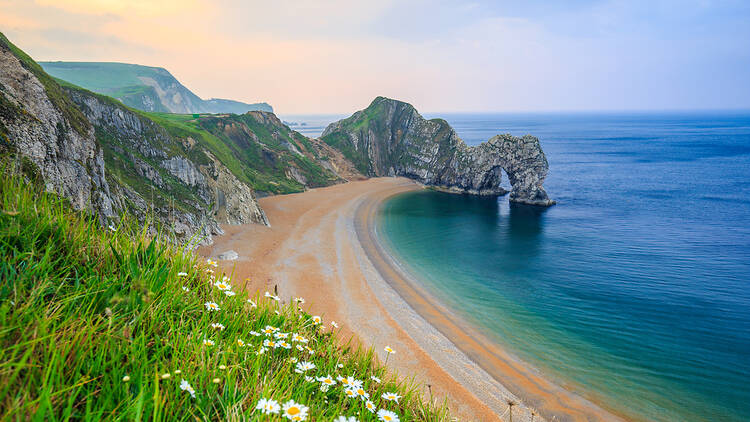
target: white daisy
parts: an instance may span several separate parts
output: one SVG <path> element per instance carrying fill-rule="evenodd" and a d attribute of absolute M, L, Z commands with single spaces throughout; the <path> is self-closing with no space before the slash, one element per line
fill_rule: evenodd
<path fill-rule="evenodd" d="M 165 373 L 161 375 L 162 380 L 163 379 L 167 379 L 171 377 L 171 374 L 169 373 Z"/>
<path fill-rule="evenodd" d="M 376 409 L 376 407 L 372 401 L 368 400 L 365 403 L 365 408 L 372 413 L 374 413 Z"/>
<path fill-rule="evenodd" d="M 221 331 L 222 331 L 226 328 L 225 327 L 223 324 L 219 323 L 213 323 L 211 324 L 212 328 L 217 329 Z"/>
<path fill-rule="evenodd" d="M 399 419 L 397 414 L 391 411 L 386 410 L 384 409 L 380 409 L 377 413 L 378 418 L 383 422 L 399 422 Z"/>
<path fill-rule="evenodd" d="M 298 344 L 298 345 L 295 346 L 296 349 L 300 351 L 304 351 L 304 347 Z"/>
<path fill-rule="evenodd" d="M 275 327 L 268 325 L 262 330 L 266 336 L 270 336 L 277 331 L 279 331 L 279 329 Z"/>
<path fill-rule="evenodd" d="M 398 400 L 402 397 L 397 394 L 392 392 L 387 392 L 382 394 L 382 398 L 389 401 L 394 401 L 398 404 Z"/>
<path fill-rule="evenodd" d="M 296 333 L 295 332 L 292 336 L 292 340 L 293 342 L 308 343 L 308 339 L 301 335 Z"/>
<path fill-rule="evenodd" d="M 261 398 L 256 405 L 255 410 L 261 410 L 262 413 L 267 414 L 278 414 L 280 410 L 280 406 L 278 402 L 272 399 Z"/>
<path fill-rule="evenodd" d="M 218 281 L 214 283 L 214 286 L 218 288 L 218 289 L 222 291 L 226 291 L 231 289 L 231 285 L 228 283 L 224 281 Z"/>
<path fill-rule="evenodd" d="M 316 315 L 312 317 L 312 321 L 314 325 L 317 325 L 322 323 L 322 319 L 321 317 Z"/>
<path fill-rule="evenodd" d="M 219 264 L 215 261 L 209 258 L 208 260 L 207 258 L 207 264 L 210 266 L 217 267 L 218 265 Z"/>
<path fill-rule="evenodd" d="M 129 382 L 131 378 L 130 377 L 129 375 L 125 375 L 124 377 L 123 375 L 122 381 L 125 382 Z"/>
<path fill-rule="evenodd" d="M 363 387 L 362 388 L 361 386 L 354 389 L 358 397 L 359 397 L 363 400 L 365 400 L 369 399 L 369 393 L 366 392 Z"/>
<path fill-rule="evenodd" d="M 276 332 L 275 334 L 274 332 L 274 337 L 277 339 L 287 339 L 289 335 L 289 333 Z"/>
<path fill-rule="evenodd" d="M 328 387 L 335 385 L 336 381 L 329 375 L 324 376 L 326 377 L 317 377 L 316 379 L 323 385 L 330 386 Z"/>
<path fill-rule="evenodd" d="M 193 397 L 191 398 L 195 398 L 195 391 L 186 379 L 182 379 L 179 387 L 180 387 L 181 390 L 186 391 Z"/>
<path fill-rule="evenodd" d="M 279 346 L 279 344 L 274 341 L 269 339 L 265 339 L 263 343 L 263 346 L 269 348 L 278 348 Z"/>
<path fill-rule="evenodd" d="M 304 298 L 300 297 L 298 297 L 293 300 L 299 304 L 304 304 L 305 302 Z"/>
<path fill-rule="evenodd" d="M 371 376 L 370 378 L 377 383 L 381 383 L 381 379 L 375 376 Z"/>
<path fill-rule="evenodd" d="M 251 307 L 252 308 L 256 308 L 257 306 L 257 305 L 253 300 L 249 299 L 247 299 L 247 303 L 249 303 Z"/>
<path fill-rule="evenodd" d="M 239 347 L 243 347 L 245 346 L 245 342 L 243 340 L 239 339 L 237 339 L 237 343 Z"/>
<path fill-rule="evenodd" d="M 386 346 L 384 349 L 387 353 L 391 354 L 395 354 L 395 350 L 393 350 L 390 346 Z"/>
<path fill-rule="evenodd" d="M 336 378 L 338 379 L 338 381 L 343 385 L 349 388 L 355 389 L 361 387 L 364 383 L 360 380 L 358 380 L 351 376 L 345 378 L 340 376 Z"/>
<path fill-rule="evenodd" d="M 315 364 L 305 361 L 297 363 L 296 367 L 295 372 L 299 373 L 303 373 L 316 367 Z"/>
<path fill-rule="evenodd" d="M 250 331 L 250 333 L 249 334 L 253 336 L 257 336 L 255 337 L 262 335 L 259 332 L 255 331 Z"/>
<path fill-rule="evenodd" d="M 335 328 L 339 328 L 339 326 L 335 321 L 331 321 L 331 325 Z"/>
<path fill-rule="evenodd" d="M 283 405 L 283 410 L 284 412 L 282 416 L 290 420 L 295 421 L 302 421 L 306 420 L 309 408 L 305 406 L 295 402 L 294 400 L 290 400 Z"/>
<path fill-rule="evenodd" d="M 292 345 L 291 344 L 283 340 L 278 343 L 279 345 L 279 347 L 281 347 L 285 349 L 291 349 Z"/>
<path fill-rule="evenodd" d="M 353 416 L 349 417 L 344 416 L 340 416 L 333 421 L 334 422 L 358 422 L 358 420 L 354 417 Z"/>
<path fill-rule="evenodd" d="M 272 294 L 267 291 L 264 294 L 265 297 L 276 301 L 280 301 L 280 298 L 277 296 Z"/>
<path fill-rule="evenodd" d="M 203 341 L 203 345 L 206 346 L 214 346 L 215 344 L 215 342 L 209 339 L 204 339 Z"/>
<path fill-rule="evenodd" d="M 182 290 L 186 292 L 188 292 L 191 290 L 186 286 L 182 286 Z"/>
<path fill-rule="evenodd" d="M 225 289 L 224 294 L 229 297 L 236 295 L 236 293 L 230 290 L 226 290 Z"/>
<path fill-rule="evenodd" d="M 176 275 L 179 277 L 184 277 L 188 275 L 188 273 L 186 272 L 180 272 Z"/>
<path fill-rule="evenodd" d="M 344 392 L 347 397 L 352 398 L 356 398 L 357 396 L 356 390 L 349 388 L 344 391 Z"/>
<path fill-rule="evenodd" d="M 220 309 L 219 305 L 217 303 L 213 302 L 206 302 L 205 305 L 206 309 L 210 311 L 219 311 Z"/>

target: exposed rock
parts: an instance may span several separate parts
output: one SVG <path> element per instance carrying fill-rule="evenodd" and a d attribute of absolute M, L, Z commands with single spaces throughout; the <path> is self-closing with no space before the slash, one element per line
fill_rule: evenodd
<path fill-rule="evenodd" d="M 404 176 L 449 191 L 485 195 L 501 195 L 508 192 L 500 186 L 503 169 L 506 173 L 512 186 L 510 201 L 534 205 L 548 206 L 554 204 L 547 195 L 542 185 L 548 170 L 548 163 L 537 138 L 529 135 L 519 138 L 506 134 L 497 136 L 475 147 L 468 147 L 444 119 L 425 120 L 410 104 L 378 96 L 366 109 L 356 112 L 351 117 L 328 125 L 320 139 L 339 150 L 364 174 L 371 176 Z"/>
<path fill-rule="evenodd" d="M 218 255 L 218 259 L 221 260 L 235 260 L 239 258 L 239 256 L 237 252 L 233 250 L 229 250 L 222 253 Z"/>

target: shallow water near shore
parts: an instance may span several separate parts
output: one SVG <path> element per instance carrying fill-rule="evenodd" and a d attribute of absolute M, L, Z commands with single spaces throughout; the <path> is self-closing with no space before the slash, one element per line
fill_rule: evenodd
<path fill-rule="evenodd" d="M 485 198 L 425 191 L 402 194 L 384 203 L 376 222 L 385 245 L 423 287 L 493 340 L 568 388 L 633 419 L 660 421 L 750 421 L 750 278 L 750 114 L 684 113 L 678 114 L 569 114 L 442 115 L 468 144 L 476 144 L 500 132 L 538 135 L 551 166 L 545 187 L 558 205 L 548 209 L 508 204 L 507 197 Z"/>

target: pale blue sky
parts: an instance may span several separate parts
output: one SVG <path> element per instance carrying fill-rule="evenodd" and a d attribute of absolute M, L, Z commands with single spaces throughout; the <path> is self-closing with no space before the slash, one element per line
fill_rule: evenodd
<path fill-rule="evenodd" d="M 221 0 L 210 2 L 166 0 L 157 3 L 143 0 L 96 2 L 92 0 L 0 0 L 0 29 L 38 60 L 93 60 L 129 62 L 165 67 L 199 95 L 268 101 L 283 113 L 346 112 L 366 106 L 374 96 L 384 95 L 410 101 L 423 111 L 482 111 L 750 109 L 750 1 L 664 0 L 640 1 L 587 0 L 559 2 L 531 0 L 462 2 L 458 1 L 386 0 L 364 2 L 336 0 L 267 1 Z"/>

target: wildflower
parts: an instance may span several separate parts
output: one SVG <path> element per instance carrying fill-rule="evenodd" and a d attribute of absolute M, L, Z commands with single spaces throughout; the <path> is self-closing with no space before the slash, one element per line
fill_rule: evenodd
<path fill-rule="evenodd" d="M 224 281 L 218 281 L 213 285 L 216 287 L 220 290 L 222 291 L 226 291 L 231 289 L 231 285 L 230 285 Z"/>
<path fill-rule="evenodd" d="M 278 343 L 280 345 L 278 346 L 288 350 L 289 349 L 291 349 L 291 344 L 285 341 L 282 341 Z"/>
<path fill-rule="evenodd" d="M 129 382 L 130 380 L 131 379 L 129 375 L 125 375 L 122 379 L 123 382 Z"/>
<path fill-rule="evenodd" d="M 215 344 L 215 342 L 209 339 L 204 339 L 203 341 L 203 345 L 206 346 L 214 346 Z"/>
<path fill-rule="evenodd" d="M 358 422 L 356 418 L 352 416 L 347 418 L 346 416 L 340 416 L 333 421 L 334 422 Z"/>
<path fill-rule="evenodd" d="M 288 338 L 289 334 L 289 333 L 276 332 L 274 335 L 275 338 L 278 339 L 284 339 Z"/>
<path fill-rule="evenodd" d="M 207 258 L 207 263 L 208 265 L 213 267 L 217 267 L 218 265 L 217 261 L 215 261 L 209 258 L 208 260 Z"/>
<path fill-rule="evenodd" d="M 180 272 L 176 275 L 179 277 L 185 277 L 189 274 L 186 272 Z"/>
<path fill-rule="evenodd" d="M 331 325 L 335 328 L 339 328 L 339 326 L 335 321 L 331 321 Z"/>
<path fill-rule="evenodd" d="M 208 274 L 212 274 L 215 272 L 211 269 L 206 269 L 206 271 Z"/>
<path fill-rule="evenodd" d="M 312 317 L 312 321 L 314 325 L 317 325 L 322 323 L 322 319 L 321 317 L 316 315 Z"/>
<path fill-rule="evenodd" d="M 237 339 L 237 343 L 239 347 L 244 347 L 245 345 L 244 341 L 240 339 Z"/>
<path fill-rule="evenodd" d="M 295 357 L 290 357 L 288 360 L 292 363 L 297 363 L 298 361 L 299 360 Z"/>
<path fill-rule="evenodd" d="M 257 306 L 257 305 L 253 300 L 249 299 L 247 299 L 247 303 L 249 303 L 251 307 L 252 308 L 256 308 Z"/>
<path fill-rule="evenodd" d="M 392 392 L 387 392 L 382 394 L 382 398 L 389 401 L 395 401 L 397 404 L 399 399 L 402 397 L 397 394 Z"/>
<path fill-rule="evenodd" d="M 369 393 L 366 392 L 362 386 L 355 388 L 355 391 L 358 397 L 359 397 L 363 400 L 365 400 L 369 399 Z"/>
<path fill-rule="evenodd" d="M 223 324 L 219 323 L 212 323 L 211 326 L 212 328 L 217 329 L 220 331 L 222 331 L 226 328 L 225 327 Z"/>
<path fill-rule="evenodd" d="M 338 379 L 341 384 L 349 388 L 358 388 L 362 386 L 362 381 L 358 380 L 353 377 L 338 377 L 335 379 Z"/>
<path fill-rule="evenodd" d="M 117 228 L 112 224 L 111 223 L 108 227 L 109 230 L 113 232 L 116 232 L 117 230 Z"/>
<path fill-rule="evenodd" d="M 221 370 L 225 370 L 226 368 L 226 367 L 223 363 L 221 366 L 220 364 L 218 368 Z"/>
<path fill-rule="evenodd" d="M 309 347 L 310 346 L 305 346 L 306 351 L 310 354 L 314 354 L 315 353 L 314 350 Z"/>
<path fill-rule="evenodd" d="M 221 382 L 220 378 L 214 378 L 212 381 L 213 383 L 218 384 Z"/>
<path fill-rule="evenodd" d="M 213 302 L 207 302 L 206 301 L 205 306 L 208 311 L 219 311 L 220 309 L 220 308 L 217 303 Z"/>
<path fill-rule="evenodd" d="M 339 369 L 343 369 L 344 365 L 340 363 L 338 363 L 337 366 Z"/>
<path fill-rule="evenodd" d="M 163 379 L 167 379 L 171 377 L 171 374 L 169 373 L 165 373 L 161 375 L 162 380 Z"/>
<path fill-rule="evenodd" d="M 284 412 L 282 416 L 290 420 L 295 421 L 302 421 L 306 420 L 309 408 L 303 405 L 297 403 L 293 400 L 290 400 L 283 405 L 283 410 Z"/>
<path fill-rule="evenodd" d="M 269 336 L 276 332 L 277 331 L 280 329 L 275 327 L 268 325 L 261 331 L 263 331 L 265 335 Z"/>
<path fill-rule="evenodd" d="M 312 362 L 302 361 L 304 362 L 297 363 L 296 367 L 295 372 L 299 373 L 303 373 L 316 367 L 315 364 L 311 363 Z"/>
<path fill-rule="evenodd" d="M 281 315 L 281 314 L 278 310 L 274 310 L 274 313 L 277 315 Z"/>
<path fill-rule="evenodd" d="M 255 331 L 250 331 L 250 333 L 249 334 L 253 336 L 257 336 L 255 337 L 262 335 L 259 332 Z"/>
<path fill-rule="evenodd" d="M 179 375 L 179 373 L 180 375 L 182 371 L 178 369 L 179 370 L 175 370 L 174 373 Z"/>
<path fill-rule="evenodd" d="M 236 295 L 236 293 L 230 290 L 224 290 L 224 294 L 229 297 Z"/>
<path fill-rule="evenodd" d="M 256 353 L 258 356 L 267 352 L 268 349 L 266 347 L 262 347 L 262 345 Z"/>
<path fill-rule="evenodd" d="M 357 396 L 356 390 L 349 388 L 344 391 L 345 395 L 349 398 L 356 398 Z"/>
<path fill-rule="evenodd" d="M 270 399 L 261 398 L 256 405 L 255 409 L 260 410 L 265 414 L 278 414 L 280 410 L 280 407 L 277 401 Z"/>
<path fill-rule="evenodd" d="M 190 289 L 186 286 L 182 286 L 182 290 L 186 292 L 190 292 Z"/>
<path fill-rule="evenodd" d="M 296 333 L 295 332 L 292 336 L 292 341 L 295 342 L 308 343 L 308 339 L 301 335 Z"/>
<path fill-rule="evenodd" d="M 305 302 L 304 298 L 300 297 L 298 297 L 294 299 L 295 302 L 299 304 L 304 304 Z"/>
<path fill-rule="evenodd" d="M 310 382 L 310 383 L 314 382 L 314 378 L 310 376 L 305 376 L 305 378 L 306 382 Z"/>
<path fill-rule="evenodd" d="M 375 376 L 371 376 L 370 378 L 377 383 L 381 383 L 381 379 Z"/>
<path fill-rule="evenodd" d="M 399 420 L 398 415 L 391 411 L 386 410 L 384 409 L 380 409 L 377 413 L 377 415 L 382 422 L 399 422 Z"/>
<path fill-rule="evenodd" d="M 195 398 L 195 391 L 186 379 L 182 379 L 179 387 L 180 387 L 181 390 L 186 391 L 194 398 Z"/>
<path fill-rule="evenodd" d="M 280 346 L 275 341 L 267 339 L 265 339 L 263 343 L 263 346 L 270 348 L 277 348 Z"/>
<path fill-rule="evenodd" d="M 336 381 L 329 375 L 324 376 L 326 377 L 319 377 L 315 378 L 323 385 L 330 386 L 336 385 Z"/>
<path fill-rule="evenodd" d="M 376 408 L 376 407 L 372 401 L 368 400 L 365 403 L 365 405 L 366 409 L 372 413 L 374 413 Z"/>
<path fill-rule="evenodd" d="M 395 354 L 395 350 L 393 350 L 390 346 L 386 346 L 385 348 L 384 346 L 384 350 L 389 354 Z"/>
<path fill-rule="evenodd" d="M 265 297 L 276 301 L 280 301 L 280 298 L 277 296 L 272 294 L 267 291 L 264 294 Z"/>
<path fill-rule="evenodd" d="M 304 351 L 304 347 L 300 345 L 297 345 L 295 346 L 298 351 Z"/>

